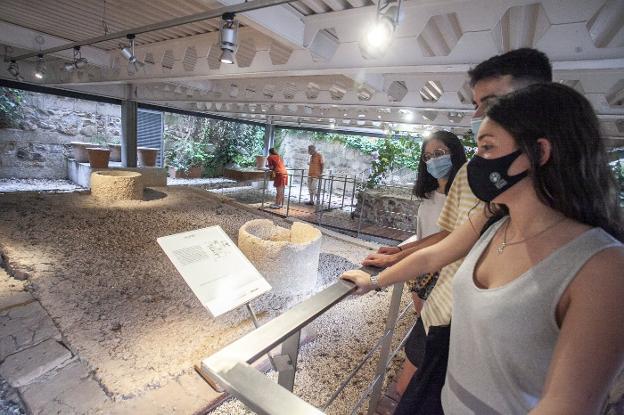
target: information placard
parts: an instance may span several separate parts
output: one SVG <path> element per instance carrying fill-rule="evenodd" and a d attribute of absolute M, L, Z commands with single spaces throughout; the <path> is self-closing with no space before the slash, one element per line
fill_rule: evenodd
<path fill-rule="evenodd" d="M 272 289 L 268 283 L 222 229 L 219 225 L 206 228 L 167 236 L 156 239 L 159 244 L 197 297 L 214 318 L 236 308 Z"/>

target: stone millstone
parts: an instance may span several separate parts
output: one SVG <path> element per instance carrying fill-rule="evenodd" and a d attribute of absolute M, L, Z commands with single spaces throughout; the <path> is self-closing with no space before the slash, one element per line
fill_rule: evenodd
<path fill-rule="evenodd" d="M 141 200 L 143 197 L 143 182 L 141 173 L 119 170 L 108 170 L 106 171 L 99 171 L 91 173 L 91 195 L 100 199 L 117 200 Z"/>
<path fill-rule="evenodd" d="M 289 296 L 310 293 L 314 288 L 316 283 L 321 241 L 321 232 L 311 225 L 295 222 L 290 229 L 277 226 L 269 219 L 255 219 L 245 223 L 239 230 L 238 245 L 241 250 L 271 285 L 275 294 L 285 296 Z"/>

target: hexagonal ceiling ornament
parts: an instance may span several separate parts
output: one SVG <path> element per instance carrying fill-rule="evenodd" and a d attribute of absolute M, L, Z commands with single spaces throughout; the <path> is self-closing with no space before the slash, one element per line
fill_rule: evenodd
<path fill-rule="evenodd" d="M 386 92 L 389 101 L 394 102 L 399 102 L 407 95 L 408 89 L 404 81 L 393 81 L 388 87 Z"/>
<path fill-rule="evenodd" d="M 429 19 L 423 30 L 417 38 L 417 42 L 422 52 L 423 56 L 429 57 L 438 56 L 447 56 L 454 48 L 463 34 L 456 12 L 448 14 L 433 16 Z"/>
<path fill-rule="evenodd" d="M 524 47 L 535 47 L 537 43 L 551 26 L 551 24 L 541 3 L 532 4 L 512 7 L 507 10 L 496 25 L 491 32 L 496 46 L 501 53 Z"/>
<path fill-rule="evenodd" d="M 221 64 L 220 58 L 221 54 L 221 50 L 219 44 L 215 43 L 216 44 L 211 45 L 207 58 L 209 68 L 213 70 L 218 69 L 220 68 Z"/>
<path fill-rule="evenodd" d="M 293 51 L 293 49 L 273 41 L 269 48 L 269 56 L 273 65 L 282 65 L 287 63 Z"/>
<path fill-rule="evenodd" d="M 236 61 L 238 66 L 243 68 L 251 66 L 254 58 L 257 52 L 254 40 L 250 38 L 248 39 L 240 40 L 238 48 L 236 52 Z"/>
<path fill-rule="evenodd" d="M 606 100 L 609 106 L 614 107 L 624 107 L 624 79 L 621 79 L 609 90 L 605 97 Z"/>
<path fill-rule="evenodd" d="M 624 2 L 621 0 L 607 0 L 603 5 L 586 24 L 588 32 L 592 41 L 597 48 L 603 48 L 620 47 L 624 46 L 624 25 L 621 23 L 624 22 Z"/>
<path fill-rule="evenodd" d="M 472 104 L 473 100 L 473 95 L 468 81 L 465 81 L 462 86 L 457 92 L 457 96 L 460 103 L 463 104 L 467 105 L 468 104 Z"/>
<path fill-rule="evenodd" d="M 427 81 L 423 87 L 419 91 L 421 97 L 424 102 L 431 103 L 437 102 L 441 97 L 444 92 L 442 85 L 440 81 L 433 80 L 431 81 Z"/>

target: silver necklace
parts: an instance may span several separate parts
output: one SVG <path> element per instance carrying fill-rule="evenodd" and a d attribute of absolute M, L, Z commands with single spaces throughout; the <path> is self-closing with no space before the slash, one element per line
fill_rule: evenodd
<path fill-rule="evenodd" d="M 507 233 L 510 220 L 506 221 L 503 237 L 503 242 L 501 242 L 497 249 L 497 254 L 502 254 L 504 250 L 507 246 L 514 245 L 521 243 L 536 237 L 542 234 L 551 229 L 567 218 L 564 216 L 545 228 L 535 234 L 520 240 L 511 242 L 507 242 Z"/>

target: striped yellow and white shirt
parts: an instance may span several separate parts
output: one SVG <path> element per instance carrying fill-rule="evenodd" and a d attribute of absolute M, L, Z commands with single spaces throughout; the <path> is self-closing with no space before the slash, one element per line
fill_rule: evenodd
<path fill-rule="evenodd" d="M 482 208 L 483 204 L 474 195 L 469 186 L 467 178 L 467 162 L 457 172 L 448 194 L 443 208 L 438 219 L 438 224 L 441 229 L 451 232 L 466 221 L 471 210 Z M 449 325 L 452 312 L 452 280 L 464 258 L 448 265 L 441 270 L 438 281 L 427 299 L 421 313 L 422 320 L 426 331 L 432 326 Z"/>

